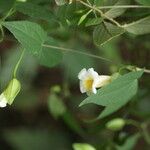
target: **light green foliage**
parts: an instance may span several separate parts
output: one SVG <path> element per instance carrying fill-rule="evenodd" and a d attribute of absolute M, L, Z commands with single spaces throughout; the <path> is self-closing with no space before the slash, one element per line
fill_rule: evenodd
<path fill-rule="evenodd" d="M 133 34 L 139 35 L 146 34 L 150 33 L 150 16 L 144 18 L 134 22 L 130 24 L 125 25 L 125 29 L 129 32 Z"/>
<path fill-rule="evenodd" d="M 24 14 L 37 19 L 42 19 L 48 21 L 49 21 L 53 18 L 51 13 L 50 10 L 47 9 L 39 5 L 32 3 L 27 2 L 25 3 L 19 2 L 21 3 L 17 3 L 16 6 L 16 10 Z"/>
<path fill-rule="evenodd" d="M 73 144 L 73 146 L 74 150 L 96 150 L 94 147 L 89 144 L 85 143 L 77 143 Z"/>
<path fill-rule="evenodd" d="M 80 106 L 82 106 L 86 104 L 93 103 L 98 105 L 105 106 L 106 107 L 102 113 L 100 114 L 98 118 L 102 118 L 107 116 L 111 114 L 119 109 L 123 106 L 136 94 L 138 85 L 137 84 L 137 79 L 140 78 L 143 72 L 144 71 L 140 71 L 136 72 L 132 72 L 124 75 L 118 78 L 111 83 L 104 87 L 98 90 L 97 94 L 94 94 L 90 96 L 83 101 L 81 102 Z M 122 95 L 123 93 L 123 97 Z"/>
<path fill-rule="evenodd" d="M 109 10 L 104 14 L 107 16 L 111 18 L 115 18 L 123 14 L 126 10 L 126 8 L 113 8 Z M 130 4 L 130 0 L 118 0 L 113 6 L 125 5 L 129 5 Z"/>
<path fill-rule="evenodd" d="M 52 116 L 56 119 L 60 116 L 61 116 L 66 112 L 66 108 L 62 100 L 63 99 L 59 99 L 61 98 L 59 97 L 55 94 L 54 93 L 50 95 L 48 101 L 48 106 Z"/>
<path fill-rule="evenodd" d="M 140 136 L 139 134 L 135 134 L 135 135 L 130 136 L 125 142 L 124 144 L 120 146 L 116 146 L 116 149 L 119 150 L 133 150 L 134 147 L 136 143 Z"/>
<path fill-rule="evenodd" d="M 44 65 L 48 67 L 51 67 L 59 63 L 62 57 L 62 53 L 55 50 L 44 47 L 43 45 L 46 41 L 49 43 L 55 43 L 53 39 L 47 37 L 46 33 L 38 24 L 27 21 L 15 21 L 13 22 L 7 22 L 3 23 L 4 26 L 12 32 L 17 39 L 27 51 L 31 53 L 32 55 L 36 57 L 40 64 Z"/>
<path fill-rule="evenodd" d="M 93 34 L 93 39 L 95 43 L 95 44 L 99 46 L 104 44 L 105 43 L 118 36 L 124 33 L 124 29 L 120 27 L 117 27 L 117 26 L 107 22 L 103 22 L 105 23 L 102 23 L 96 27 L 95 28 Z"/>

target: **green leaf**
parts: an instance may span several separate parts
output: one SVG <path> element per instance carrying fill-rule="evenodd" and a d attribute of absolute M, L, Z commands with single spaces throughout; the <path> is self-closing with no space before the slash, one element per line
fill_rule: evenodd
<path fill-rule="evenodd" d="M 59 51 L 52 48 L 47 48 L 42 45 L 47 41 L 48 44 L 51 44 L 56 45 L 56 43 L 52 38 L 48 38 L 46 33 L 45 32 L 38 24 L 27 21 L 15 21 L 11 22 L 6 22 L 2 24 L 13 33 L 17 40 L 21 43 L 24 48 L 34 56 L 36 57 L 36 58 L 39 62 L 41 64 L 48 67 L 52 67 L 60 62 L 62 58 L 62 53 Z"/>
<path fill-rule="evenodd" d="M 90 19 L 87 21 L 85 26 L 87 27 L 90 26 L 97 25 L 101 23 L 103 19 L 101 18 L 94 18 Z"/>
<path fill-rule="evenodd" d="M 32 22 L 26 21 L 14 21 L 10 22 L 4 22 L 3 24 L 9 31 L 13 33 L 13 34 L 16 38 L 22 45 L 26 50 L 30 52 L 35 56 L 39 55 L 39 54 L 42 50 L 42 43 L 43 45 L 47 38 L 47 35 L 43 29 L 37 24 Z"/>
<path fill-rule="evenodd" d="M 134 147 L 136 143 L 140 136 L 139 134 L 135 134 L 135 135 L 129 137 L 122 146 L 116 146 L 116 149 L 119 150 L 133 150 Z"/>
<path fill-rule="evenodd" d="M 111 18 L 115 18 L 121 15 L 125 12 L 127 8 L 113 8 L 109 10 L 104 14 L 107 16 Z M 130 4 L 130 0 L 118 0 L 113 6 L 123 5 L 127 5 Z"/>
<path fill-rule="evenodd" d="M 145 5 L 150 5 L 150 1 L 148 0 L 135 0 L 139 3 Z"/>
<path fill-rule="evenodd" d="M 86 18 L 89 14 L 90 14 L 91 10 L 86 13 L 87 14 L 82 15 L 78 23 L 79 26 Z"/>
<path fill-rule="evenodd" d="M 105 86 L 98 90 L 97 94 L 94 94 L 90 96 L 83 101 L 81 102 L 80 106 L 82 106 L 86 104 L 93 103 L 99 105 L 107 107 L 102 111 L 102 112 L 97 119 L 105 117 L 111 114 L 119 109 L 123 106 L 136 94 L 138 86 L 137 81 L 138 77 L 139 79 L 143 73 L 143 71 L 139 71 L 135 72 L 131 72 L 122 76 L 119 77 L 106 86 Z M 123 97 L 122 95 L 123 93 Z"/>
<path fill-rule="evenodd" d="M 51 12 L 44 7 L 40 6 L 39 5 L 27 2 L 25 3 L 19 2 L 21 3 L 17 3 L 16 8 L 16 10 L 31 17 L 38 19 L 43 19 L 49 21 L 52 19 L 52 15 Z"/>
<path fill-rule="evenodd" d="M 49 97 L 48 102 L 48 106 L 52 116 L 56 119 L 60 116 L 61 116 L 66 112 L 66 108 L 63 102 L 62 103 L 62 99 L 61 99 L 55 94 L 51 94 Z"/>
<path fill-rule="evenodd" d="M 96 150 L 94 147 L 89 144 L 85 143 L 77 143 L 73 144 L 73 149 L 76 150 Z"/>
<path fill-rule="evenodd" d="M 55 0 L 56 4 L 60 6 L 66 4 L 67 1 L 65 0 Z"/>
<path fill-rule="evenodd" d="M 146 34 L 150 33 L 150 16 L 144 18 L 129 24 L 124 25 L 125 30 L 133 34 L 138 35 Z"/>
<path fill-rule="evenodd" d="M 95 28 L 93 34 L 93 39 L 95 44 L 99 46 L 102 45 L 116 37 L 124 33 L 124 29 L 120 27 L 119 27 L 107 22 L 103 22 L 105 23 L 102 23 L 96 27 Z"/>

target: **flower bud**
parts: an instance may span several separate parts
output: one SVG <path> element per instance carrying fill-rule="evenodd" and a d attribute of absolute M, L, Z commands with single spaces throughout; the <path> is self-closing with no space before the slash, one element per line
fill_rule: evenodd
<path fill-rule="evenodd" d="M 116 118 L 106 123 L 106 128 L 112 130 L 113 131 L 117 131 L 122 129 L 126 123 L 126 121 L 124 119 L 120 118 Z"/>
<path fill-rule="evenodd" d="M 6 89 L 3 93 L 7 101 L 7 103 L 11 105 L 13 102 L 15 98 L 19 92 L 21 88 L 21 85 L 19 81 L 15 78 L 11 80 Z"/>

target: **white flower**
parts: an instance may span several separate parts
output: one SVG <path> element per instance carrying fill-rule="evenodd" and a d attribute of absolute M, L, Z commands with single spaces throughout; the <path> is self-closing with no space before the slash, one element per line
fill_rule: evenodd
<path fill-rule="evenodd" d="M 81 93 L 85 93 L 85 92 L 89 93 L 93 93 L 96 94 L 97 92 L 96 88 L 99 88 L 109 83 L 111 78 L 110 76 L 103 75 L 99 75 L 96 71 L 95 72 L 93 68 L 89 68 L 87 71 L 85 68 L 83 69 L 79 72 L 78 77 L 80 81 L 80 89 Z"/>
<path fill-rule="evenodd" d="M 1 108 L 6 107 L 7 103 L 7 100 L 4 94 L 2 93 L 0 96 L 0 107 L 3 107 Z"/>

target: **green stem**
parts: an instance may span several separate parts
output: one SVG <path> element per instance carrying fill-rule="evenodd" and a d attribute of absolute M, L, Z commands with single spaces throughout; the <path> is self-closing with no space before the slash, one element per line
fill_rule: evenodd
<path fill-rule="evenodd" d="M 86 3 L 81 0 L 76 0 L 85 6 L 96 11 L 100 13 L 101 17 L 102 17 L 109 20 L 110 21 L 115 24 L 119 27 L 122 27 L 119 23 L 112 18 L 111 18 L 106 15 L 99 9 L 95 6 L 90 5 Z"/>
<path fill-rule="evenodd" d="M 110 63 L 117 64 L 119 63 L 112 62 L 111 60 L 110 60 L 106 58 L 96 55 L 88 53 L 82 52 L 78 50 L 67 48 L 54 46 L 52 45 L 43 44 L 42 46 L 44 47 L 51 48 L 64 51 L 67 52 L 76 53 L 88 56 L 94 58 L 104 60 Z M 150 70 L 149 69 L 145 69 L 137 67 L 135 67 L 141 70 L 144 70 L 145 73 L 150 73 Z M 121 67 L 119 71 L 125 68 L 129 70 L 130 69 L 126 68 L 128 67 L 122 64 L 123 65 L 122 69 Z M 131 71 L 133 71 L 132 69 Z"/>
<path fill-rule="evenodd" d="M 12 7 L 8 12 L 0 21 L 1 22 L 5 21 L 6 19 L 7 18 L 14 13 L 14 9 Z"/>
<path fill-rule="evenodd" d="M 106 9 L 119 8 L 148 8 L 149 10 L 150 6 L 146 6 L 136 5 L 117 5 L 115 6 L 101 6 L 96 8 L 102 9 Z"/>
<path fill-rule="evenodd" d="M 0 42 L 2 42 L 4 38 L 4 33 L 2 25 L 0 23 L 0 29 L 1 33 Z"/>
<path fill-rule="evenodd" d="M 84 55 L 95 58 L 107 61 L 111 63 L 112 63 L 109 59 L 105 58 L 95 55 L 83 52 L 76 50 L 68 48 L 58 47 L 56 46 L 43 44 L 42 46 L 44 47 L 51 48 L 64 51 L 69 52 L 76 53 Z"/>
<path fill-rule="evenodd" d="M 13 73 L 13 77 L 16 78 L 17 72 L 18 69 L 22 59 L 24 55 L 25 50 L 23 50 L 18 61 L 16 65 Z"/>

